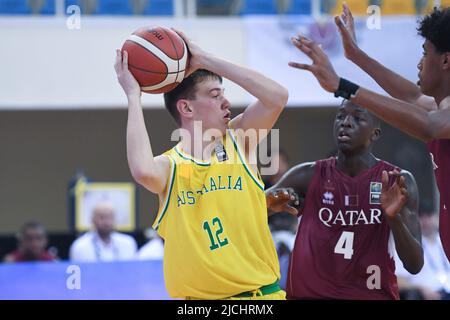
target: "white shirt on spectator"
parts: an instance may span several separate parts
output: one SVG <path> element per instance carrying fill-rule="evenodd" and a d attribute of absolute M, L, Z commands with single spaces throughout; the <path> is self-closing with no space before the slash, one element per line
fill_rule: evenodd
<path fill-rule="evenodd" d="M 128 235 L 116 232 L 113 232 L 110 237 L 110 242 L 107 244 L 100 239 L 96 232 L 87 232 L 76 240 L 71 246 L 70 251 L 70 260 L 74 261 L 85 262 L 116 261 L 133 260 L 135 257 L 137 249 L 137 244 L 133 237 Z"/>
<path fill-rule="evenodd" d="M 164 244 L 162 239 L 158 237 L 153 239 L 148 242 L 142 247 L 140 248 L 138 253 L 137 256 L 139 260 L 156 260 L 163 259 L 164 251 Z"/>
<path fill-rule="evenodd" d="M 421 271 L 415 275 L 410 274 L 403 266 L 403 265 L 397 254 L 395 258 L 396 270 L 396 275 L 405 278 L 413 285 L 415 285 L 429 288 L 430 290 L 437 291 L 443 290 L 450 294 L 450 265 L 443 250 L 441 242 L 438 234 L 436 234 L 434 239 L 432 240 L 422 236 L 422 244 L 424 252 L 424 265 Z"/>

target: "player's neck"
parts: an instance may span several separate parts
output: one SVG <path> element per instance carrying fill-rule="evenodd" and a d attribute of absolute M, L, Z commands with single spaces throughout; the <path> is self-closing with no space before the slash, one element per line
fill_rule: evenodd
<path fill-rule="evenodd" d="M 356 176 L 369 169 L 376 165 L 378 161 L 373 155 L 373 154 L 369 152 L 362 154 L 346 154 L 340 151 L 338 154 L 336 167 L 341 171 L 348 175 L 352 177 Z"/>
<path fill-rule="evenodd" d="M 436 102 L 436 103 L 439 107 L 439 109 L 449 108 L 450 106 L 450 78 L 448 81 L 444 81 L 444 82 L 440 87 L 437 93 L 435 94 L 434 98 Z"/>
<path fill-rule="evenodd" d="M 187 154 L 196 159 L 204 161 L 209 161 L 215 146 L 215 138 L 208 141 L 204 141 L 203 139 L 199 139 L 193 135 L 187 138 L 182 138 L 180 146 L 183 152 Z"/>

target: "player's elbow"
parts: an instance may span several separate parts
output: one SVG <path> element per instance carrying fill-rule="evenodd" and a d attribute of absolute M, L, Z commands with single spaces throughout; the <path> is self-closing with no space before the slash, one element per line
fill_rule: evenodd
<path fill-rule="evenodd" d="M 413 260 L 415 261 L 411 262 L 413 263 L 405 264 L 405 268 L 410 274 L 415 275 L 419 273 L 422 269 L 424 264 L 423 256 L 423 252 L 420 256 Z"/>
<path fill-rule="evenodd" d="M 278 101 L 277 105 L 278 105 L 280 109 L 283 109 L 286 105 L 288 101 L 289 97 L 289 93 L 287 89 L 285 87 L 281 86 L 280 87 L 278 97 Z"/>
<path fill-rule="evenodd" d="M 411 267 L 407 268 L 407 270 L 410 274 L 415 275 L 419 273 L 422 269 L 423 265 L 423 262 L 422 264 L 418 264 Z"/>
<path fill-rule="evenodd" d="M 131 172 L 133 178 L 136 182 L 137 183 L 144 187 L 153 193 L 160 193 L 161 189 L 159 181 L 160 181 L 159 176 L 153 172 L 148 171 L 146 170 L 132 169 Z"/>

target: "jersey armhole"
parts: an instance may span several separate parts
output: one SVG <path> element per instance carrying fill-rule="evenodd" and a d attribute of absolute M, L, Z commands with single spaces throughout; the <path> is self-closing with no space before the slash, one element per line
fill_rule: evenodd
<path fill-rule="evenodd" d="M 154 230 L 158 231 L 158 230 L 167 211 L 167 209 L 169 205 L 171 195 L 174 183 L 176 174 L 176 163 L 173 158 L 169 155 L 166 155 L 170 161 L 170 175 L 167 182 L 166 187 L 166 189 L 164 193 L 164 198 L 162 202 L 162 206 L 160 206 L 159 211 L 155 220 L 155 221 L 152 226 Z"/>
<path fill-rule="evenodd" d="M 247 160 L 244 153 L 242 152 L 240 147 L 238 141 L 233 132 L 232 128 L 228 129 L 229 135 L 233 143 L 235 149 L 246 171 L 259 188 L 264 191 L 265 187 L 265 185 L 261 178 L 261 177 L 258 171 L 256 175 L 250 165 L 248 165 Z"/>

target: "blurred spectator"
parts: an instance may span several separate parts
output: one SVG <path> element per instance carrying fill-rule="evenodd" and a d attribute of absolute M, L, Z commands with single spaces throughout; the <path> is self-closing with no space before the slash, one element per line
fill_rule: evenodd
<path fill-rule="evenodd" d="M 7 255 L 3 261 L 13 263 L 19 262 L 42 261 L 53 261 L 57 258 L 46 250 L 48 242 L 47 235 L 43 225 L 38 222 L 26 222 L 21 228 L 17 235 L 18 243 L 18 249 Z"/>
<path fill-rule="evenodd" d="M 269 225 L 279 260 L 281 276 L 279 283 L 281 288 L 284 290 L 286 289 L 286 285 L 289 265 L 290 254 L 294 246 L 298 221 L 297 217 L 285 212 L 273 214 L 269 219 Z"/>
<path fill-rule="evenodd" d="M 298 222 L 298 218 L 286 212 L 274 213 L 269 218 L 269 225 L 277 252 L 279 260 L 281 273 L 280 286 L 283 290 L 286 288 L 287 277 L 290 254 L 294 245 Z M 264 181 L 266 189 L 268 189 L 280 180 L 281 178 L 290 168 L 288 156 L 284 150 L 280 149 L 279 152 L 271 154 L 271 166 L 277 166 L 278 170 L 276 174 L 265 177 Z"/>
<path fill-rule="evenodd" d="M 265 188 L 268 189 L 273 186 L 276 182 L 278 182 L 283 175 L 289 170 L 289 160 L 287 154 L 284 150 L 280 149 L 279 151 L 275 153 L 275 151 L 271 156 L 271 167 L 275 166 L 278 170 L 276 174 L 264 177 Z"/>
<path fill-rule="evenodd" d="M 110 203 L 103 202 L 98 204 L 94 209 L 92 220 L 95 229 L 86 233 L 75 241 L 70 248 L 70 259 L 74 261 L 85 262 L 110 261 L 127 260 L 131 260 L 135 258 L 137 247 L 136 241 L 131 236 L 114 231 L 114 209 Z"/>
<path fill-rule="evenodd" d="M 450 300 L 450 265 L 446 257 L 439 237 L 438 224 L 438 214 L 431 212 L 425 212 L 420 214 L 420 221 L 422 232 L 422 244 L 424 252 L 424 266 L 420 273 L 416 275 L 411 275 L 404 269 L 402 263 L 396 254 L 396 272 L 401 296 L 405 299 L 413 300 L 417 299 L 434 300 Z"/>
<path fill-rule="evenodd" d="M 159 237 L 154 229 L 148 229 L 146 232 L 146 237 L 150 240 L 146 244 L 139 249 L 137 256 L 138 260 L 156 260 L 163 259 L 164 249 L 164 244 L 163 239 Z"/>

